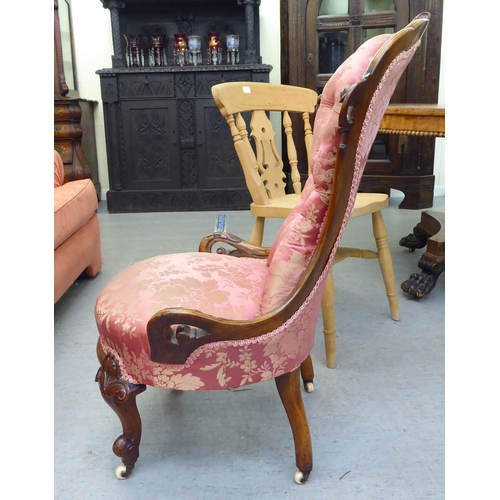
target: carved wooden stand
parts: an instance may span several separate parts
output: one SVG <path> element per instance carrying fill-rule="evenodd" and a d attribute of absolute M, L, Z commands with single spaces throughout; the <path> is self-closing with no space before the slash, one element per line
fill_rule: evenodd
<path fill-rule="evenodd" d="M 414 229 L 413 232 L 399 241 L 400 246 L 408 247 L 411 253 L 416 249 L 427 247 L 424 253 L 418 263 L 421 273 L 412 273 L 408 279 L 401 284 L 401 289 L 405 292 L 419 299 L 425 295 L 430 293 L 435 286 L 440 275 L 445 269 L 445 213 L 427 211 L 422 213 L 421 220 Z"/>
<path fill-rule="evenodd" d="M 98 340 L 97 347 L 97 355 L 101 366 L 97 372 L 96 377 L 103 399 L 117 414 L 122 424 L 123 432 L 115 441 L 113 445 L 113 451 L 118 457 L 122 458 L 123 466 L 119 466 L 116 471 L 117 477 L 121 479 L 127 478 L 131 473 L 139 456 L 139 446 L 141 438 L 142 426 L 136 403 L 136 396 L 147 389 L 145 384 L 138 385 L 132 384 L 120 378 L 120 371 L 118 363 L 113 356 L 105 353 Z"/>
<path fill-rule="evenodd" d="M 420 298 L 429 293 L 434 287 L 440 274 L 444 272 L 445 250 L 445 218 L 444 213 L 426 211 L 422 213 L 420 223 L 414 228 L 413 233 L 401 239 L 399 244 L 408 248 L 411 252 L 418 248 L 424 248 L 427 244 L 427 249 L 418 263 L 421 273 L 412 273 L 409 279 L 401 284 L 401 288 L 405 292 Z M 395 104 L 388 107 L 381 123 L 379 131 L 386 134 L 409 135 L 436 137 L 445 137 L 445 106 L 429 104 Z"/>

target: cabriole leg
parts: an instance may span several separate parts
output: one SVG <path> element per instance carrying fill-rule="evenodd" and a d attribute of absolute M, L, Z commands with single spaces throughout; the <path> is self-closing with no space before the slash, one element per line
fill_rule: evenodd
<path fill-rule="evenodd" d="M 300 484 L 304 484 L 307 480 L 312 469 L 313 464 L 311 439 L 306 415 L 302 399 L 300 384 L 300 367 L 293 371 L 275 378 L 277 388 L 282 402 L 289 420 L 293 436 L 295 446 L 296 464 L 299 470 L 295 475 L 295 481 Z"/>
<path fill-rule="evenodd" d="M 116 439 L 113 445 L 113 452 L 122 459 L 123 464 L 116 469 L 116 474 L 119 479 L 125 479 L 130 475 L 139 456 L 139 446 L 141 437 L 142 425 L 136 402 L 136 396 L 147 389 L 145 384 L 138 385 L 130 383 L 120 378 L 120 371 L 118 363 L 114 357 L 104 352 L 98 340 L 97 347 L 97 355 L 101 366 L 96 375 L 96 382 L 98 382 L 102 397 L 118 416 L 122 424 L 123 434 Z"/>

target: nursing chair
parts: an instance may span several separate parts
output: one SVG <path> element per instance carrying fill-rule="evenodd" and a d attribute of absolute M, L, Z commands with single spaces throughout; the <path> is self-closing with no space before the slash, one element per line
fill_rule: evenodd
<path fill-rule="evenodd" d="M 294 139 L 291 115 L 297 113 L 300 117 L 297 123 L 303 124 L 303 129 L 297 134 L 300 138 L 302 131 L 309 165 L 312 138 L 311 115 L 315 112 L 318 96 L 314 90 L 294 86 L 254 82 L 229 82 L 212 86 L 212 95 L 222 115 L 226 120 L 230 128 L 234 144 L 252 199 L 250 211 L 256 218 L 249 240 L 254 245 L 262 245 L 266 218 L 286 218 L 301 199 L 301 186 L 296 145 Z M 334 261 L 334 265 L 348 257 L 378 259 L 388 299 L 392 320 L 400 321 L 400 314 L 391 255 L 387 240 L 387 232 L 381 211 L 389 206 L 389 195 L 376 193 L 358 193 L 351 218 L 371 215 L 373 233 L 377 251 L 344 247 L 338 248 Z M 336 337 L 333 274 L 327 278 L 322 304 L 322 309 L 327 368 L 336 368 Z M 275 142 L 275 132 L 269 116 L 270 112 L 281 112 L 291 179 L 294 193 L 286 193 L 284 163 Z"/>
<path fill-rule="evenodd" d="M 153 257 L 130 266 L 112 279 L 97 298 L 95 314 L 99 334 L 97 353 L 100 364 L 96 377 L 103 398 L 119 417 L 124 432 L 114 441 L 113 452 L 123 460 L 116 473 L 122 480 L 130 475 L 138 458 L 142 424 L 135 398 L 149 386 L 178 390 L 215 390 L 232 389 L 274 379 L 290 424 L 294 441 L 298 483 L 306 483 L 313 466 L 310 434 L 301 394 L 300 377 L 308 391 L 312 390 L 313 368 L 310 355 L 313 345 L 323 290 L 343 233 L 355 204 L 356 195 L 365 164 L 384 112 L 398 80 L 412 57 L 427 26 L 429 16 L 422 14 L 394 36 L 380 35 L 367 41 L 339 69 L 326 85 L 317 114 L 311 150 L 311 173 L 298 202 L 284 223 L 271 248 L 262 248 L 227 233 L 212 233 L 201 240 L 199 251 Z M 276 417 L 269 413 L 269 422 Z"/>

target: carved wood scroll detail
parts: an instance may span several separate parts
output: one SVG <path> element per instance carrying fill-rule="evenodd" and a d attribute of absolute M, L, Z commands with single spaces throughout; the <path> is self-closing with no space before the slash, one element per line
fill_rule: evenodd
<path fill-rule="evenodd" d="M 115 441 L 113 445 L 113 453 L 122 459 L 125 469 L 122 473 L 122 477 L 129 477 L 139 456 L 139 447 L 141 438 L 142 426 L 136 403 L 136 396 L 146 390 L 146 385 L 142 384 L 136 385 L 121 379 L 120 369 L 117 360 L 110 354 L 106 354 L 98 340 L 97 349 L 98 358 L 101 365 L 96 375 L 95 379 L 99 386 L 103 398 L 119 417 L 122 424 L 123 432 Z"/>
<path fill-rule="evenodd" d="M 200 243 L 199 248 L 199 252 L 212 252 L 212 248 L 217 244 L 223 244 L 234 247 L 234 250 L 227 250 L 226 248 L 220 247 L 216 249 L 216 253 L 221 254 L 229 255 L 237 257 L 247 257 L 265 259 L 269 257 L 270 248 L 253 245 L 237 236 L 230 233 L 222 232 L 214 232 L 204 237 Z"/>

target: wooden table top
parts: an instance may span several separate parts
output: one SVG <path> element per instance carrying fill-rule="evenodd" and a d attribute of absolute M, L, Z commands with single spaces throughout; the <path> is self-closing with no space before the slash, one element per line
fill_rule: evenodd
<path fill-rule="evenodd" d="M 438 104 L 413 104 L 405 103 L 403 104 L 389 104 L 381 123 L 379 132 L 387 134 L 424 136 L 441 137 L 445 137 L 445 106 Z"/>

